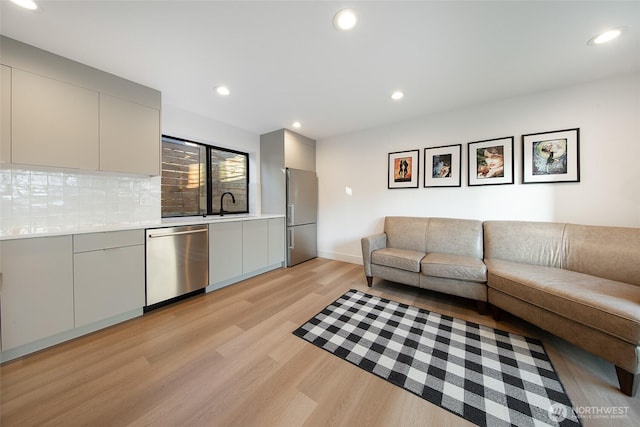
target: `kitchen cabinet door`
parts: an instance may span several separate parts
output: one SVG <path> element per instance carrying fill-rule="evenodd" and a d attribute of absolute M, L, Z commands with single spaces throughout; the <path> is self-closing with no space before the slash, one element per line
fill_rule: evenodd
<path fill-rule="evenodd" d="M 74 254 L 74 301 L 75 327 L 83 326 L 137 309 L 141 309 L 145 303 L 145 257 L 144 245 L 131 246 L 78 253 Z"/>
<path fill-rule="evenodd" d="M 243 221 L 243 273 L 250 273 L 264 268 L 268 266 L 268 220 L 265 219 L 261 220 L 251 220 Z"/>
<path fill-rule="evenodd" d="M 2 287 L 0 293 L 0 313 L 2 329 L 2 350 L 4 351 L 73 329 L 74 325 L 73 292 L 73 260 L 71 235 L 58 237 L 30 238 L 2 241 Z"/>
<path fill-rule="evenodd" d="M 11 68 L 3 65 L 0 68 L 0 163 L 10 163 L 11 159 L 11 72 Z"/>
<path fill-rule="evenodd" d="M 161 150 L 160 133 L 160 111 L 156 109 L 106 95 L 100 93 L 100 170 L 114 172 L 154 175 L 160 175 L 160 154 Z"/>
<path fill-rule="evenodd" d="M 74 260 L 74 308 L 76 328 L 142 308 L 145 303 L 145 263 L 144 230 L 126 230 L 120 231 L 80 234 L 73 236 Z"/>
<path fill-rule="evenodd" d="M 285 223 L 284 218 L 272 218 L 268 220 L 268 264 L 271 265 L 284 263 L 285 257 Z"/>
<path fill-rule="evenodd" d="M 210 284 L 217 284 L 241 276 L 243 272 L 243 221 L 231 222 L 214 223 L 209 225 L 209 266 Z"/>
<path fill-rule="evenodd" d="M 11 75 L 11 163 L 22 164 L 98 170 L 99 139 L 98 119 L 99 96 L 98 92 L 13 68 Z"/>

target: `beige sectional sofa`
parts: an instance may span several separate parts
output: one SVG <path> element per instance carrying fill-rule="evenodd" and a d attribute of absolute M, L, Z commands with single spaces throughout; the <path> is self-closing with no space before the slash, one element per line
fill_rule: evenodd
<path fill-rule="evenodd" d="M 458 219 L 401 217 L 385 217 L 384 233 L 362 238 L 363 263 L 368 285 L 372 286 L 374 277 L 473 299 L 479 302 L 479 311 L 483 313 L 486 302 L 490 304 L 497 320 L 501 309 L 509 312 L 615 364 L 621 390 L 632 397 L 637 391 L 640 375 L 640 228 L 592 226 L 558 223 L 515 221 L 481 221 Z"/>
<path fill-rule="evenodd" d="M 553 223 L 510 221 L 485 221 L 484 225 L 485 261 L 488 271 L 488 301 L 492 306 L 505 310 L 615 364 L 621 390 L 631 396 L 637 391 L 640 370 L 640 229 Z"/>
<path fill-rule="evenodd" d="M 483 261 L 483 230 L 481 221 L 460 219 L 410 217 L 385 217 L 384 232 L 361 239 L 365 273 L 368 282 L 368 286 L 372 286 L 374 277 L 476 300 L 481 313 L 485 313 L 487 297 L 487 271 Z"/>

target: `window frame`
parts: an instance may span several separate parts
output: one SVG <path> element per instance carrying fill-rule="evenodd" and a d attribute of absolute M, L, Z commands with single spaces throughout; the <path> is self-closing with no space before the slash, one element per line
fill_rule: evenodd
<path fill-rule="evenodd" d="M 240 215 L 249 213 L 250 187 L 250 167 L 249 163 L 250 159 L 249 153 L 229 148 L 216 146 L 196 141 L 164 134 L 161 134 L 161 146 L 166 139 L 170 142 L 182 142 L 196 145 L 205 149 L 205 167 L 206 177 L 204 181 L 206 189 L 206 213 L 202 214 L 188 214 L 164 216 L 162 213 L 162 183 L 161 186 L 161 218 L 174 218 L 200 216 L 211 216 L 220 215 L 220 211 L 213 211 L 214 202 L 213 197 L 213 188 L 214 178 L 212 172 L 211 152 L 214 150 L 245 156 L 246 160 L 246 179 L 245 183 L 246 203 L 246 209 L 239 211 L 224 211 L 224 215 Z M 161 180 L 163 171 L 162 164 L 162 155 L 160 168 L 161 172 Z"/>

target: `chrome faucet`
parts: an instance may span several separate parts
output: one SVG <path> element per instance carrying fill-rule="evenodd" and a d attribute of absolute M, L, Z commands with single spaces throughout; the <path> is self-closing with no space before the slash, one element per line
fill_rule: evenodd
<path fill-rule="evenodd" d="M 228 194 L 229 195 L 231 196 L 233 204 L 237 203 L 236 202 L 234 195 L 230 192 L 229 191 L 222 193 L 222 194 L 220 198 L 220 216 L 222 216 L 224 215 L 223 202 L 224 196 Z"/>

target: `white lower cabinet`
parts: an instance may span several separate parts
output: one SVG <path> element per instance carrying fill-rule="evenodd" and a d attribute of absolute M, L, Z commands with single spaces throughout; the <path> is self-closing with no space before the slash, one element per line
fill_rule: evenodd
<path fill-rule="evenodd" d="M 142 314 L 145 303 L 145 233 L 142 229 L 50 237 L 24 238 L 2 241 L 0 261 L 0 360 L 6 361 L 82 335 Z M 213 223 L 209 225 L 209 244 L 210 290 L 225 286 L 283 265 L 285 247 L 284 234 L 284 218 L 267 218 Z"/>
<path fill-rule="evenodd" d="M 6 351 L 74 328 L 73 267 L 72 236 L 32 238 L 2 241 L 2 287 L 0 293 L 0 314 L 2 331 L 2 350 Z"/>
<path fill-rule="evenodd" d="M 285 262 L 285 218 L 270 218 L 268 221 L 268 255 L 269 259 L 268 261 L 269 265 L 280 264 Z"/>
<path fill-rule="evenodd" d="M 126 313 L 143 307 L 145 303 L 145 263 L 144 234 L 142 230 L 84 234 L 74 236 L 74 305 L 75 327 L 80 327 Z"/>
<path fill-rule="evenodd" d="M 283 265 L 285 245 L 284 218 L 267 218 L 213 223 L 209 225 L 209 252 L 210 286 L 209 290 L 216 289 L 277 267 Z"/>
<path fill-rule="evenodd" d="M 214 223 L 209 225 L 209 268 L 210 284 L 215 284 L 222 283 L 242 275 L 243 269 L 243 222 L 239 221 L 237 222 L 228 222 Z"/>
<path fill-rule="evenodd" d="M 243 221 L 243 235 L 242 239 L 243 243 L 243 250 L 242 254 L 243 266 L 243 272 L 244 274 L 263 269 L 268 266 L 268 220 L 259 220 Z"/>

